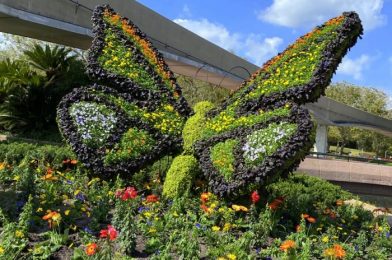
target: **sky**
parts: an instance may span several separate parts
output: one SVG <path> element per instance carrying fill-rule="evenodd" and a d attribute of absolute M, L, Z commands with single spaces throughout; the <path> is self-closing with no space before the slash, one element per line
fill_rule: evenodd
<path fill-rule="evenodd" d="M 356 11 L 360 16 L 364 29 L 364 35 L 344 58 L 337 71 L 332 81 L 337 82 L 345 81 L 356 85 L 376 88 L 386 93 L 390 99 L 390 108 L 392 103 L 392 0 L 253 0 L 228 1 L 224 0 L 139 0 L 140 3 L 206 39 L 244 58 L 257 65 L 261 65 L 266 61 L 285 49 L 290 44 L 317 25 L 346 11 Z"/>

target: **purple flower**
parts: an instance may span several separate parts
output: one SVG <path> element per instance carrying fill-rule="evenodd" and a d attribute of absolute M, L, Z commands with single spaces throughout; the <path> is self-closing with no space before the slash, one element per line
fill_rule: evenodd
<path fill-rule="evenodd" d="M 88 233 L 91 234 L 93 234 L 93 231 L 87 227 L 83 227 L 85 228 L 83 230 Z"/>
<path fill-rule="evenodd" d="M 85 196 L 80 192 L 74 197 L 77 199 L 83 202 L 85 201 Z"/>

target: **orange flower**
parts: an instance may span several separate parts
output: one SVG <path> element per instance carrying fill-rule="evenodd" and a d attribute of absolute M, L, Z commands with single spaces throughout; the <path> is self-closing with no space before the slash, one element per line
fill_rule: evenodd
<path fill-rule="evenodd" d="M 313 217 L 308 214 L 301 214 L 301 218 L 303 218 L 309 222 L 310 223 L 316 223 L 316 218 Z"/>
<path fill-rule="evenodd" d="M 309 217 L 311 217 L 307 214 L 301 214 L 301 216 L 302 218 L 307 219 Z"/>
<path fill-rule="evenodd" d="M 316 223 L 316 218 L 312 217 L 308 217 L 306 220 L 310 223 Z"/>
<path fill-rule="evenodd" d="M 4 162 L 0 163 L 0 170 L 1 170 L 5 169 L 7 165 L 5 164 L 7 163 Z"/>
<path fill-rule="evenodd" d="M 58 180 L 58 177 L 52 175 L 54 174 L 51 173 L 49 174 L 47 174 L 42 177 L 43 180 L 49 180 L 47 181 L 54 180 Z"/>
<path fill-rule="evenodd" d="M 324 256 L 329 257 L 333 257 L 337 259 L 343 259 L 345 257 L 346 253 L 342 246 L 338 244 L 334 244 L 334 246 L 325 250 L 324 251 Z"/>
<path fill-rule="evenodd" d="M 201 208 L 204 212 L 208 214 L 212 212 L 213 211 L 204 204 L 203 205 L 202 203 Z"/>
<path fill-rule="evenodd" d="M 333 247 L 335 252 L 335 257 L 339 259 L 343 259 L 345 257 L 346 253 L 342 246 L 337 244 L 336 243 Z"/>
<path fill-rule="evenodd" d="M 296 225 L 295 228 L 296 232 L 300 232 L 301 230 L 301 226 L 300 225 Z"/>
<path fill-rule="evenodd" d="M 88 256 L 94 255 L 96 253 L 98 246 L 96 243 L 91 243 L 87 244 L 85 251 Z"/>
<path fill-rule="evenodd" d="M 271 210 L 275 210 L 279 208 L 280 206 L 284 201 L 284 197 L 279 197 L 277 198 L 268 205 Z"/>
<path fill-rule="evenodd" d="M 212 193 L 206 192 L 208 193 L 202 193 L 200 197 L 200 198 L 202 202 L 202 203 L 206 203 L 208 200 L 211 194 Z"/>
<path fill-rule="evenodd" d="M 75 160 L 71 160 L 70 163 L 70 164 L 75 165 L 79 162 L 78 161 L 74 159 Z"/>
<path fill-rule="evenodd" d="M 343 200 L 340 199 L 336 201 L 336 205 L 338 206 L 342 206 L 344 204 Z"/>
<path fill-rule="evenodd" d="M 146 198 L 146 202 L 149 203 L 154 203 L 158 201 L 159 199 L 160 198 L 156 195 L 152 194 L 153 195 L 148 195 Z"/>
<path fill-rule="evenodd" d="M 61 214 L 56 211 L 54 211 L 48 210 L 46 215 L 42 217 L 42 219 L 48 221 L 49 228 L 51 228 L 59 224 L 61 220 Z"/>
<path fill-rule="evenodd" d="M 287 240 L 283 242 L 282 243 L 280 246 L 280 250 L 287 252 L 287 250 L 292 249 L 290 248 L 295 248 L 296 246 L 295 242 L 292 240 Z"/>

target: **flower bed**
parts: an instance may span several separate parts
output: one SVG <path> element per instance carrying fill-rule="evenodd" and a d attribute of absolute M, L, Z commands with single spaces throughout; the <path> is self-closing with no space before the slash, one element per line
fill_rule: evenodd
<path fill-rule="evenodd" d="M 153 167 L 143 172 L 144 179 L 133 178 L 127 185 L 120 178 L 113 182 L 88 177 L 85 169 L 63 147 L 35 146 L 33 151 L 28 144 L 1 144 L 3 153 L 0 159 L 0 258 L 9 259 L 21 258 L 28 259 L 126 259 L 141 257 L 149 259 L 198 259 L 202 258 L 217 259 L 386 259 L 392 255 L 392 242 L 390 227 L 383 218 L 374 218 L 371 212 L 346 204 L 345 200 L 356 197 L 338 187 L 320 179 L 303 175 L 292 175 L 266 187 L 267 193 L 253 191 L 239 200 L 233 201 L 224 200 L 205 190 L 205 184 L 199 183 L 189 191 L 188 196 L 171 200 L 162 197 L 162 166 Z M 18 158 L 12 156 L 23 147 L 30 152 Z M 49 157 L 47 151 L 57 150 L 57 158 Z"/>

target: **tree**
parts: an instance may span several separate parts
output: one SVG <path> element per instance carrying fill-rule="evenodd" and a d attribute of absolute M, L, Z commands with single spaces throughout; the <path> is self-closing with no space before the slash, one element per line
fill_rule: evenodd
<path fill-rule="evenodd" d="M 386 118 L 390 117 L 391 112 L 387 110 L 388 97 L 385 93 L 377 89 L 357 86 L 345 82 L 341 82 L 329 86 L 326 91 L 326 96 L 343 103 L 361 110 Z M 377 155 L 382 155 L 391 143 L 392 145 L 392 140 L 380 134 L 367 130 L 351 127 L 331 127 L 329 133 L 329 138 L 340 144 L 340 153 L 342 153 L 345 146 L 351 142 L 356 143 L 357 148 L 374 151 Z"/>
<path fill-rule="evenodd" d="M 73 88 L 89 84 L 90 81 L 85 73 L 84 64 L 82 60 L 77 56 L 69 48 L 56 46 L 53 47 L 36 44 L 29 49 L 25 50 L 20 58 L 15 60 L 6 59 L 0 62 L 0 128 L 14 132 L 22 132 L 26 130 L 38 130 L 57 129 L 55 122 L 56 112 L 57 105 L 61 98 Z"/>

